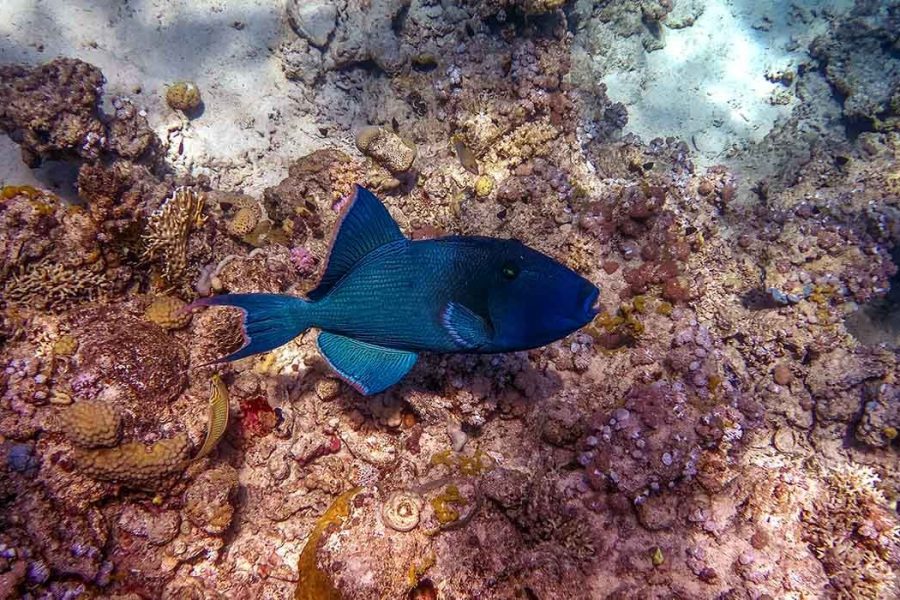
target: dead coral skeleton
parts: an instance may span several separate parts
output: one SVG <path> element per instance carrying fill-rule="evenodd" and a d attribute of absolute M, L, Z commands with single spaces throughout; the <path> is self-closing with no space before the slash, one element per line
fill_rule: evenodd
<path fill-rule="evenodd" d="M 159 261 L 163 278 L 170 283 L 175 282 L 185 271 L 187 264 L 187 244 L 190 231 L 201 226 L 205 220 L 203 213 L 205 202 L 205 196 L 189 188 L 179 187 L 150 217 L 143 238 L 144 246 L 143 259 L 149 261 Z"/>

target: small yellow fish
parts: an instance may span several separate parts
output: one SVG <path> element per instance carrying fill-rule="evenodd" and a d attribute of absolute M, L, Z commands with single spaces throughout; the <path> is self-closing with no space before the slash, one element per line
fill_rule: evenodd
<path fill-rule="evenodd" d="M 212 387 L 209 405 L 207 432 L 204 442 L 194 459 L 197 460 L 206 456 L 214 449 L 223 436 L 227 427 L 229 419 L 229 394 L 226 386 L 219 375 L 215 374 L 212 378 Z"/>

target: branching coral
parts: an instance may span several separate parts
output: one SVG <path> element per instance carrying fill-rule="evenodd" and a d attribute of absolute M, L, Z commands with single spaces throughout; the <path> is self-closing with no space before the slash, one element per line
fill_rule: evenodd
<path fill-rule="evenodd" d="M 35 264 L 21 273 L 8 279 L 3 286 L 3 295 L 7 303 L 52 311 L 61 311 L 81 301 L 92 300 L 103 294 L 109 288 L 109 283 L 104 272 L 97 272 L 87 269 L 45 260 Z"/>
<path fill-rule="evenodd" d="M 187 242 L 191 229 L 202 225 L 204 221 L 203 212 L 206 196 L 186 187 L 179 187 L 150 217 L 143 238 L 145 246 L 143 258 L 150 261 L 157 261 L 160 265 L 164 279 L 171 283 L 177 281 L 185 271 L 187 260 Z"/>
<path fill-rule="evenodd" d="M 826 488 L 810 510 L 805 511 L 803 519 L 806 524 L 806 538 L 816 556 L 822 563 L 837 598 L 880 599 L 897 592 L 896 579 L 897 556 L 900 552 L 900 526 L 888 507 L 886 499 L 876 486 L 879 480 L 874 471 L 868 467 L 848 463 L 830 472 L 825 477 Z"/>

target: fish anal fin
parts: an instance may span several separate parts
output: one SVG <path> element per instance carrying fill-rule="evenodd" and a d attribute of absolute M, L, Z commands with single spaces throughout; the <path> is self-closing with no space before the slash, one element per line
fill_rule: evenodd
<path fill-rule="evenodd" d="M 347 337 L 323 331 L 319 335 L 317 341 L 318 348 L 329 364 L 341 377 L 361 393 L 367 395 L 378 393 L 393 385 L 405 376 L 417 361 L 418 355 L 413 352 L 387 348 L 363 342 Z"/>
<path fill-rule="evenodd" d="M 330 249 L 325 270 L 316 288 L 307 294 L 309 300 L 318 300 L 325 296 L 340 279 L 353 268 L 356 263 L 372 251 L 388 243 L 405 239 L 397 224 L 379 199 L 366 189 L 357 185 L 352 196 L 335 226 L 334 236 Z"/>

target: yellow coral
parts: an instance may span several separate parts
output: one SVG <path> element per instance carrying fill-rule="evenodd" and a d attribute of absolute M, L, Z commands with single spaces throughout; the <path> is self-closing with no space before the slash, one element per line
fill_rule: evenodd
<path fill-rule="evenodd" d="M 36 188 L 26 185 L 19 186 L 9 185 L 4 187 L 0 191 L 0 195 L 5 200 L 11 199 L 19 195 L 23 195 L 31 199 L 34 199 L 41 196 L 42 192 Z"/>
<path fill-rule="evenodd" d="M 202 101 L 200 91 L 198 87 L 195 83 L 187 81 L 177 81 L 166 89 L 166 99 L 167 103 L 171 108 L 187 112 L 197 109 L 200 105 Z"/>
<path fill-rule="evenodd" d="M 490 195 L 494 188 L 494 179 L 488 175 L 481 175 L 476 180 L 474 186 L 474 190 L 477 197 L 481 198 L 485 198 Z"/>
<path fill-rule="evenodd" d="M 193 227 L 202 225 L 205 196 L 185 187 L 179 187 L 150 217 L 146 230 L 143 235 L 144 249 L 143 256 L 144 260 L 155 260 L 161 263 L 162 275 L 167 282 L 173 283 L 184 273 L 187 263 L 187 244 L 189 233 Z"/>
<path fill-rule="evenodd" d="M 186 326 L 191 321 L 191 312 L 183 310 L 186 305 L 184 301 L 174 296 L 163 295 L 156 298 L 145 311 L 144 315 L 146 319 L 154 323 L 167 330 L 175 330 Z"/>
<path fill-rule="evenodd" d="M 187 434 L 183 433 L 161 440 L 149 446 L 138 442 L 130 442 L 117 447 L 96 450 L 76 449 L 75 461 L 86 475 L 95 479 L 112 482 L 145 489 L 154 485 L 164 478 L 178 472 L 183 469 L 190 454 L 191 445 Z"/>
<path fill-rule="evenodd" d="M 231 234 L 241 238 L 253 232 L 259 222 L 260 217 L 258 209 L 254 207 L 241 207 L 228 223 L 228 229 Z"/>
<path fill-rule="evenodd" d="M 443 525 L 453 522 L 459 519 L 460 515 L 459 511 L 452 505 L 460 506 L 464 506 L 468 504 L 468 500 L 460 494 L 458 487 L 454 485 L 450 485 L 445 488 L 444 492 L 432 499 L 431 503 L 436 519 Z"/>
<path fill-rule="evenodd" d="M 113 447 L 118 443 L 121 429 L 121 417 L 119 413 L 105 403 L 96 401 L 83 401 L 71 405 L 61 411 L 60 416 L 60 422 L 63 434 L 74 444 L 84 448 Z"/>
<path fill-rule="evenodd" d="M 53 342 L 51 349 L 54 355 L 64 357 L 73 355 L 76 351 L 79 345 L 78 341 L 73 335 L 62 335 Z"/>

